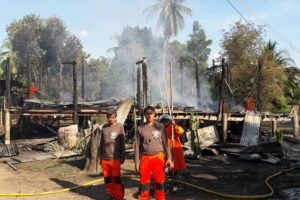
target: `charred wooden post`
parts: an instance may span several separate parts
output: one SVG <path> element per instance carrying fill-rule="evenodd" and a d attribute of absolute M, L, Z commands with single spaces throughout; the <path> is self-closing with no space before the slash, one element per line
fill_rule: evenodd
<path fill-rule="evenodd" d="M 200 77 L 200 72 L 198 64 L 198 61 L 195 61 L 195 74 L 196 78 L 195 76 L 196 81 L 196 85 L 197 101 L 197 107 L 199 108 L 201 105 L 201 101 L 200 86 L 200 79 L 199 75 Z"/>
<path fill-rule="evenodd" d="M 132 84 L 132 88 L 135 88 L 135 75 L 136 77 L 135 72 L 135 66 L 133 62 L 132 64 L 132 68 L 131 72 L 132 70 L 131 74 Z"/>
<path fill-rule="evenodd" d="M 61 64 L 70 64 L 72 65 L 73 77 L 73 110 L 74 108 L 73 119 L 75 124 L 78 124 L 78 118 L 77 114 L 78 110 L 78 101 L 77 84 L 77 76 L 76 61 L 72 61 L 74 62 L 65 62 Z"/>
<path fill-rule="evenodd" d="M 10 86 L 11 80 L 11 75 L 10 62 L 9 58 L 8 58 L 5 63 L 6 63 L 6 88 L 5 92 L 6 91 L 5 95 L 6 101 L 6 106 L 5 106 L 8 111 L 11 105 L 11 84 Z"/>
<path fill-rule="evenodd" d="M 262 86 L 263 70 L 263 61 L 261 58 L 258 63 L 258 67 L 257 82 L 257 95 L 256 99 L 257 105 L 257 110 L 260 112 L 262 112 L 263 109 L 262 104 Z"/>
<path fill-rule="evenodd" d="M 81 85 L 82 89 L 81 87 L 82 91 L 82 98 L 84 101 L 85 97 L 85 59 L 83 55 L 82 58 L 82 81 Z"/>
<path fill-rule="evenodd" d="M 10 84 L 10 73 L 11 75 L 10 68 L 10 62 L 8 58 L 6 61 L 6 81 L 5 104 L 5 138 L 5 144 L 10 144 L 10 111 L 9 113 L 10 105 L 10 89 L 11 91 Z"/>
<path fill-rule="evenodd" d="M 142 73 L 143 89 L 143 105 L 146 106 L 148 102 L 147 95 L 148 97 L 148 78 L 147 65 L 145 61 L 145 57 L 143 58 L 142 69 Z"/>
<path fill-rule="evenodd" d="M 4 126 L 3 125 L 3 111 L 1 106 L 0 111 L 0 127 Z"/>
<path fill-rule="evenodd" d="M 5 144 L 10 144 L 10 115 L 9 110 L 6 110 L 5 113 Z"/>
<path fill-rule="evenodd" d="M 293 118 L 293 133 L 294 137 L 298 139 L 300 138 L 299 135 L 299 118 L 298 113 L 299 109 L 299 105 L 292 105 L 293 114 L 291 115 L 293 115 L 292 120 Z"/>
<path fill-rule="evenodd" d="M 225 82 L 226 72 L 225 59 L 222 59 L 222 64 L 221 62 L 222 69 L 222 73 L 220 87 L 220 95 L 219 102 L 218 117 L 218 121 L 221 121 L 222 117 L 222 115 L 225 109 L 227 109 L 224 107 L 228 104 L 227 103 L 225 99 Z"/>
<path fill-rule="evenodd" d="M 141 87 L 141 68 L 142 67 L 138 66 L 137 71 L 137 98 L 136 96 L 137 100 L 137 103 L 138 109 L 141 109 L 142 107 Z"/>
<path fill-rule="evenodd" d="M 275 133 L 277 129 L 277 123 L 276 119 L 272 119 L 272 136 L 275 136 Z"/>
<path fill-rule="evenodd" d="M 78 119 L 77 115 L 78 107 L 78 100 L 77 85 L 77 76 L 76 63 L 75 60 L 72 64 L 73 68 L 73 87 L 74 91 L 73 96 L 73 100 L 74 112 L 73 119 L 76 125 L 77 123 L 78 125 Z"/>
<path fill-rule="evenodd" d="M 31 72 L 30 61 L 30 57 L 27 61 L 27 69 L 28 67 L 27 72 L 27 92 L 28 92 L 27 96 L 29 99 L 30 94 L 30 90 L 31 80 Z"/>
<path fill-rule="evenodd" d="M 223 113 L 222 125 L 223 129 L 223 143 L 227 144 L 225 143 L 227 143 L 228 133 L 228 113 Z"/>

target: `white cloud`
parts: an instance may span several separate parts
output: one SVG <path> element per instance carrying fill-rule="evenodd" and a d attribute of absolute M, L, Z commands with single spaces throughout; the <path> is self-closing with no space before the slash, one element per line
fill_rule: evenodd
<path fill-rule="evenodd" d="M 79 31 L 75 31 L 75 35 L 76 35 L 80 38 L 85 38 L 89 36 L 89 33 L 85 30 L 81 30 Z"/>

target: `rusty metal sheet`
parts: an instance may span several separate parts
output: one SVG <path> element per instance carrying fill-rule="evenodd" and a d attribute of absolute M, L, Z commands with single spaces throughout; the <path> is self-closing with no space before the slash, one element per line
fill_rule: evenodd
<path fill-rule="evenodd" d="M 260 132 L 261 116 L 262 115 L 258 112 L 247 111 L 245 117 L 242 134 L 240 142 L 240 144 L 247 145 L 257 145 Z"/>

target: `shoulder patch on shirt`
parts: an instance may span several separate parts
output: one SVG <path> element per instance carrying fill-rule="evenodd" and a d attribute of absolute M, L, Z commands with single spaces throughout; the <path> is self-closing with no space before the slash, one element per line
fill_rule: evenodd
<path fill-rule="evenodd" d="M 158 139 L 159 138 L 161 133 L 159 133 L 161 132 L 156 130 L 152 132 L 153 137 L 154 139 Z"/>
<path fill-rule="evenodd" d="M 111 131 L 111 137 L 109 138 L 113 139 L 117 139 L 116 138 L 118 135 L 118 133 L 113 131 L 112 133 Z"/>

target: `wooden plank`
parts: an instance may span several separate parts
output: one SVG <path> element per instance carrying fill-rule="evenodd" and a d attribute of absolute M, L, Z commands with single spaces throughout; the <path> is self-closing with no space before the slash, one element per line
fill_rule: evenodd
<path fill-rule="evenodd" d="M 50 159 L 54 159 L 58 157 L 60 157 L 62 158 L 74 156 L 81 155 L 81 154 L 75 152 L 71 152 L 62 155 L 62 152 L 51 152 L 47 153 L 37 153 L 22 157 L 13 157 L 9 159 L 6 159 L 5 161 L 10 163 L 11 164 L 23 163 L 30 162 L 45 160 Z"/>

